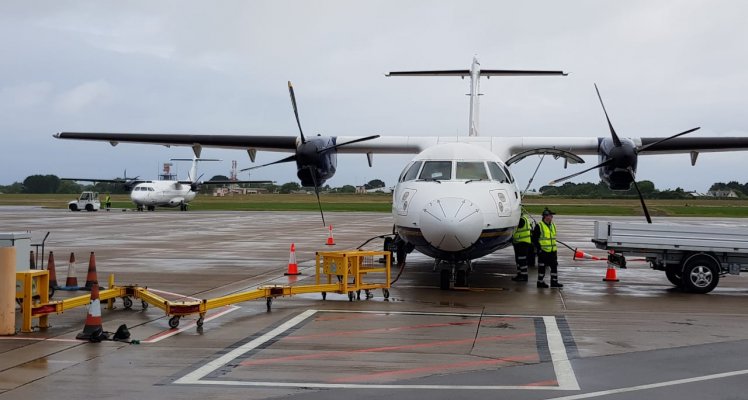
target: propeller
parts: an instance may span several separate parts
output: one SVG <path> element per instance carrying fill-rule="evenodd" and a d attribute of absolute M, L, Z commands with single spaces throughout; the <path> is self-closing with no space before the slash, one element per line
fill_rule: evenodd
<path fill-rule="evenodd" d="M 292 84 L 289 80 L 288 86 L 292 107 L 299 131 L 300 143 L 297 141 L 295 154 L 272 162 L 247 168 L 241 169 L 242 172 L 256 169 L 276 164 L 291 162 L 295 161 L 297 164 L 299 177 L 304 185 L 305 178 L 301 177 L 308 171 L 314 188 L 322 219 L 323 225 L 326 225 L 319 195 L 320 185 L 334 173 L 334 164 L 330 167 L 330 159 L 335 160 L 336 150 L 340 147 L 364 141 L 375 139 L 380 135 L 374 135 L 356 139 L 343 143 L 331 145 L 334 138 L 317 136 L 307 140 L 304 135 L 300 120 L 294 89 Z M 307 179 L 306 183 L 307 187 L 309 183 Z"/>
<path fill-rule="evenodd" d="M 643 152 L 652 147 L 664 142 L 698 130 L 700 127 L 693 128 L 665 138 L 638 148 L 629 142 L 622 142 L 618 136 L 611 122 L 598 88 L 595 83 L 595 89 L 604 112 L 614 146 L 610 151 L 609 158 L 592 167 L 576 173 L 560 178 L 554 180 L 549 183 L 551 185 L 567 180 L 595 169 L 611 166 L 617 170 L 621 170 L 628 174 L 632 182 L 640 200 L 642 208 L 648 223 L 653 223 L 644 200 L 643 196 L 636 181 L 634 167 L 636 163 L 636 157 Z"/>

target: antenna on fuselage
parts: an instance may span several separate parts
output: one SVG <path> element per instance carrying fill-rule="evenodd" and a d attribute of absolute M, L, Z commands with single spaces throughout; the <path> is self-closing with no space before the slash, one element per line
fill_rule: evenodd
<path fill-rule="evenodd" d="M 478 136 L 479 110 L 480 82 L 480 77 L 483 76 L 490 78 L 490 76 L 546 76 L 559 75 L 564 76 L 569 75 L 562 71 L 530 70 L 481 70 L 476 56 L 473 60 L 470 70 L 441 70 L 419 71 L 397 71 L 386 74 L 387 77 L 394 76 L 458 76 L 464 79 L 468 75 L 470 78 L 470 100 L 469 123 L 469 136 Z"/>

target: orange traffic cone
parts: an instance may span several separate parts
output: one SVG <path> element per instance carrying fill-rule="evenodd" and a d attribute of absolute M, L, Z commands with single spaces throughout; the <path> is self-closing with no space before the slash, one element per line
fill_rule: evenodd
<path fill-rule="evenodd" d="M 95 255 L 93 251 L 90 254 L 88 271 L 85 286 L 85 290 L 91 290 L 94 284 L 98 284 L 97 279 L 96 266 Z"/>
<path fill-rule="evenodd" d="M 575 249 L 573 260 L 582 259 L 600 260 L 604 260 L 604 258 L 602 258 L 588 254 L 578 249 Z"/>
<path fill-rule="evenodd" d="M 609 261 L 607 270 L 606 275 L 603 279 L 603 281 L 610 282 L 618 282 L 619 280 L 616 275 L 616 271 L 615 266 L 611 263 Z"/>
<path fill-rule="evenodd" d="M 327 239 L 326 245 L 335 245 L 333 234 L 333 226 L 331 225 L 329 225 L 329 235 Z"/>
<path fill-rule="evenodd" d="M 35 261 L 34 252 L 32 249 L 30 252 L 29 266 L 32 270 L 36 269 L 36 265 Z"/>
<path fill-rule="evenodd" d="M 298 272 L 298 267 L 296 259 L 295 250 L 295 245 L 296 244 L 292 243 L 290 249 L 290 253 L 288 267 L 288 271 L 284 275 L 299 275 L 302 273 Z"/>
<path fill-rule="evenodd" d="M 66 280 L 65 287 L 70 288 L 77 288 L 78 286 L 77 278 L 75 275 L 75 257 L 73 252 L 71 252 L 70 256 L 67 276 Z"/>
<path fill-rule="evenodd" d="M 52 250 L 51 252 L 50 250 L 47 268 L 49 275 L 49 285 L 50 289 L 56 289 L 59 287 L 56 276 L 56 270 L 54 258 Z"/>
<path fill-rule="evenodd" d="M 101 306 L 99 296 L 99 288 L 97 283 L 94 283 L 91 289 L 90 303 L 83 331 L 76 336 L 76 339 L 82 340 L 99 341 L 101 340 L 100 336 L 103 335 L 102 319 L 101 314 Z M 94 282 L 98 281 L 97 280 L 94 272 Z"/>

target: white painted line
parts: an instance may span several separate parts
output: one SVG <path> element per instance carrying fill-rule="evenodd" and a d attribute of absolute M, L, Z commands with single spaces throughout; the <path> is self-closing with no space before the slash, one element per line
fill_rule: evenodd
<path fill-rule="evenodd" d="M 555 317 L 551 316 L 547 316 L 543 318 L 546 330 L 547 341 L 558 383 L 558 388 L 562 390 L 580 390 L 580 388 L 567 354 L 562 335 L 558 328 Z"/>
<path fill-rule="evenodd" d="M 505 317 L 528 318 L 542 318 L 546 316 L 538 315 L 503 314 L 468 313 L 454 313 L 434 312 L 402 311 L 382 311 L 360 310 L 332 309 L 316 310 L 319 312 L 344 313 L 371 314 L 378 314 L 385 315 L 389 314 L 404 315 L 414 315 L 437 316 L 448 316 L 471 317 Z"/>
<path fill-rule="evenodd" d="M 748 369 L 744 370 L 741 370 L 690 378 L 668 381 L 657 383 L 608 390 L 575 395 L 554 398 L 549 400 L 571 400 L 592 398 L 615 394 L 652 389 L 678 385 L 690 383 L 736 376 L 748 374 Z"/>
<path fill-rule="evenodd" d="M 200 380 L 211 373 L 220 368 L 234 359 L 254 349 L 286 331 L 316 313 L 316 310 L 308 310 L 284 323 L 276 328 L 249 342 L 208 363 L 174 382 L 178 384 L 190 384 L 201 383 Z"/>
<path fill-rule="evenodd" d="M 328 312 L 333 313 L 395 314 L 406 315 L 461 316 L 506 317 L 529 318 L 525 316 L 499 314 L 415 312 L 393 311 L 315 310 L 307 310 L 271 331 L 241 346 L 174 381 L 177 384 L 192 384 L 226 386 L 272 387 L 303 388 L 375 389 L 397 389 L 476 390 L 539 390 L 543 391 L 554 390 L 580 390 L 579 386 L 567 355 L 562 336 L 556 323 L 555 317 L 543 316 L 549 348 L 559 386 L 526 386 L 443 385 L 372 384 L 341 384 L 298 382 L 272 382 L 217 380 L 202 380 L 203 378 L 242 355 L 254 349 L 291 328 L 316 313 Z"/>

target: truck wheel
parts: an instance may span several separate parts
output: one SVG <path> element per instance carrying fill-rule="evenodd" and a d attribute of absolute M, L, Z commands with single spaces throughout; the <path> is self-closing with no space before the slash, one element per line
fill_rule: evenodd
<path fill-rule="evenodd" d="M 87 212 L 91 212 L 94 211 L 94 208 L 92 204 L 86 204 L 85 209 Z"/>
<path fill-rule="evenodd" d="M 709 256 L 700 255 L 689 258 L 685 263 L 682 275 L 684 287 L 689 291 L 703 294 L 712 291 L 717 285 L 719 281 L 719 274 L 720 272 L 718 262 Z"/>
<path fill-rule="evenodd" d="M 682 272 L 679 268 L 679 266 L 668 266 L 665 271 L 667 279 L 674 285 L 678 287 L 682 287 L 683 285 Z"/>
<path fill-rule="evenodd" d="M 79 210 L 76 204 L 70 204 L 69 207 L 70 210 L 73 211 L 79 211 Z"/>

